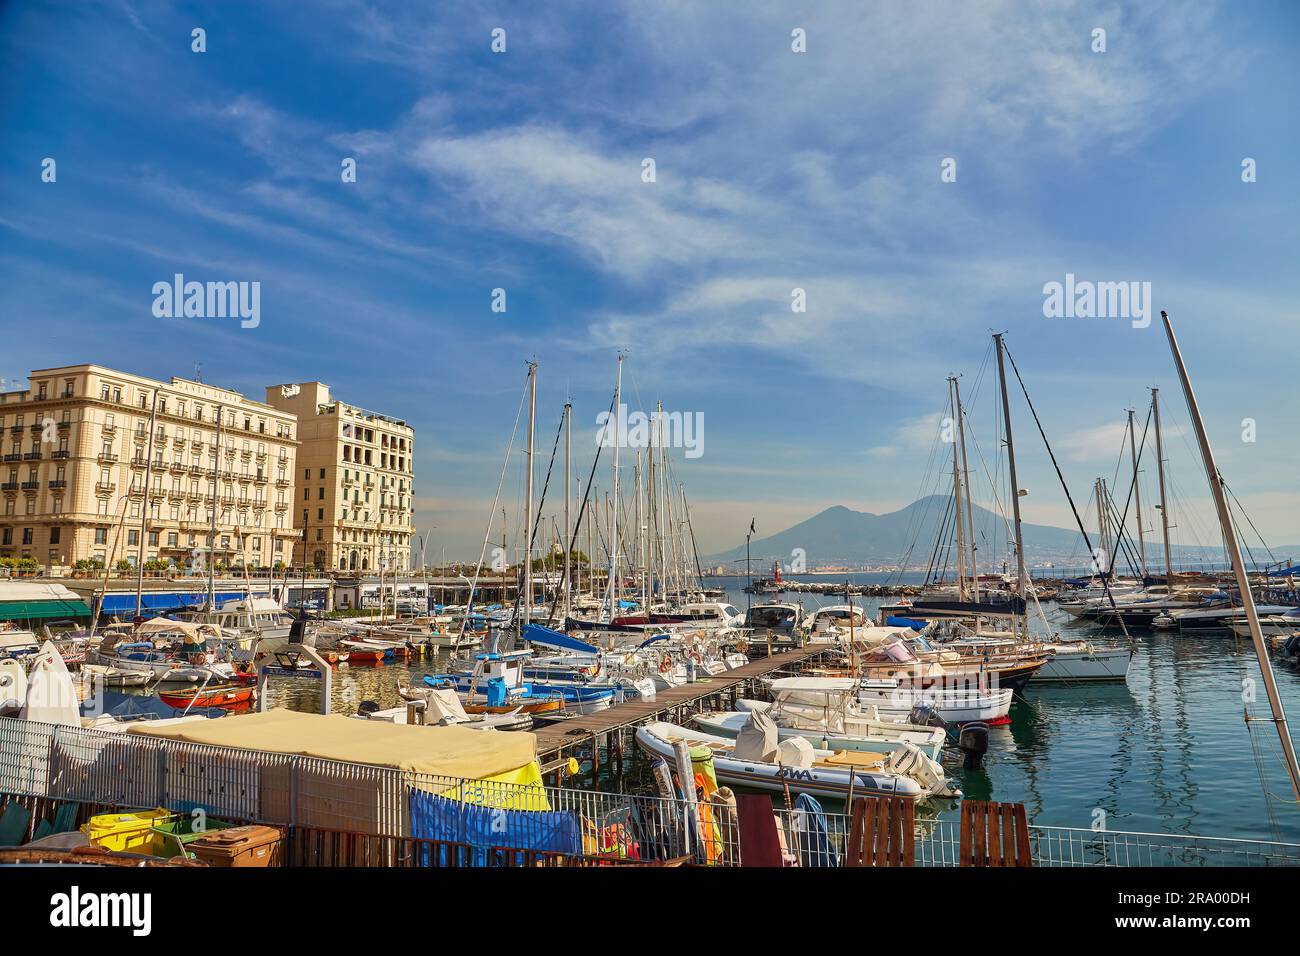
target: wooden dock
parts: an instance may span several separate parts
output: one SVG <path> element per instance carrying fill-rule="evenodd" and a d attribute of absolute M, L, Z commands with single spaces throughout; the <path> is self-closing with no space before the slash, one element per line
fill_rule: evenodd
<path fill-rule="evenodd" d="M 710 678 L 661 691 L 650 701 L 633 700 L 591 715 L 569 718 L 535 730 L 538 758 L 546 772 L 554 770 L 556 762 L 563 760 L 572 748 L 588 745 L 598 754 L 602 739 L 611 750 L 617 740 L 619 751 L 616 759 L 621 765 L 621 739 L 624 731 L 644 723 L 684 715 L 710 699 L 741 696 L 735 693 L 746 684 L 780 669 L 798 665 L 827 651 L 829 646 L 822 644 L 814 647 L 775 653 Z"/>

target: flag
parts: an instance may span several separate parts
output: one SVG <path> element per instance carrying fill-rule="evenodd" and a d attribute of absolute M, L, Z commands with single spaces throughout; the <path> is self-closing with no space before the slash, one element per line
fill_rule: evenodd
<path fill-rule="evenodd" d="M 755 524 L 756 519 L 752 517 L 751 521 L 751 525 L 749 531 L 751 535 L 756 533 Z"/>

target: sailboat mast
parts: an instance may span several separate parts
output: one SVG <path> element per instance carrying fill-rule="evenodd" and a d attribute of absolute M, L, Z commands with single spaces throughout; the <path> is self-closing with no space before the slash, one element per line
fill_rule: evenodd
<path fill-rule="evenodd" d="M 1142 515 L 1138 463 L 1135 434 L 1134 409 L 1128 409 L 1128 424 L 1133 475 L 1133 483 L 1139 550 L 1139 557 L 1142 574 L 1145 580 L 1149 575 L 1145 551 L 1144 532 Z"/>
<path fill-rule="evenodd" d="M 955 424 L 958 413 L 953 390 L 956 376 L 948 377 L 949 389 L 951 431 L 953 487 L 957 557 L 958 598 L 961 602 L 967 599 L 967 593 L 965 566 L 966 562 L 964 505 L 958 450 L 955 431 Z"/>
<path fill-rule="evenodd" d="M 150 506 L 149 498 L 153 456 L 158 393 L 155 388 L 153 395 L 146 454 L 146 467 L 142 499 L 142 507 L 139 537 L 139 552 L 137 558 L 137 618 L 143 619 L 142 594 L 144 557 L 146 552 L 147 524 Z"/>
<path fill-rule="evenodd" d="M 1229 553 L 1258 662 L 1296 801 L 1300 805 L 1300 767 L 1289 731 L 1283 705 L 1279 694 L 1238 540 L 1233 527 L 1224 489 L 1225 482 L 1216 465 L 1189 377 L 1183 362 L 1172 324 L 1166 312 L 1162 310 L 1161 315 L 1195 431 L 1214 500 L 1225 544 Z"/>
<path fill-rule="evenodd" d="M 1158 388 L 1152 387 L 1151 392 L 1156 444 L 1163 544 L 1166 573 L 1166 586 L 1172 585 L 1172 568 L 1171 551 L 1164 465 L 1165 461 L 1162 442 L 1161 422 L 1159 409 Z"/>
<path fill-rule="evenodd" d="M 967 454 L 964 436 L 964 413 L 960 396 L 959 379 L 955 377 L 952 379 L 955 399 L 958 435 L 961 457 L 961 466 L 965 495 L 968 541 L 970 552 L 970 572 L 973 601 L 979 602 L 979 582 L 976 555 L 977 548 L 973 527 L 973 512 Z"/>
<path fill-rule="evenodd" d="M 523 578 L 525 590 L 523 606 L 523 618 L 525 625 L 531 622 L 532 592 L 532 580 L 531 546 L 533 529 L 535 432 L 535 412 L 537 363 L 531 362 L 527 364 L 529 369 L 529 407 L 525 521 L 523 557 L 524 563 L 524 574 Z"/>
<path fill-rule="evenodd" d="M 1017 572 L 1017 576 L 1014 594 L 1024 600 L 1025 570 L 1020 507 L 1019 503 L 1020 491 L 1017 477 L 1009 402 L 1006 383 L 1002 335 L 994 334 L 997 350 L 999 379 L 1004 420 L 1013 511 Z M 1023 624 L 1027 635 L 1027 616 Z"/>
<path fill-rule="evenodd" d="M 217 524 L 216 518 L 219 493 L 218 482 L 224 415 L 224 406 L 218 405 L 216 410 L 217 422 L 214 450 L 214 461 L 212 485 L 212 502 L 210 510 L 210 524 L 208 558 L 208 592 L 207 609 L 209 613 L 215 612 L 215 561 Z M 307 543 L 306 530 L 307 516 L 305 512 L 304 516 L 303 559 L 303 568 L 307 563 Z M 299 597 L 305 600 L 305 594 Z"/>
<path fill-rule="evenodd" d="M 566 403 L 564 407 L 565 437 L 564 527 L 563 541 L 564 555 L 564 619 L 567 623 L 571 610 L 571 593 L 572 587 L 571 564 L 571 544 L 572 534 L 569 489 L 572 483 L 571 474 L 571 425 L 572 403 Z"/>
<path fill-rule="evenodd" d="M 620 446 L 625 437 L 622 433 L 623 419 L 621 404 L 621 382 L 623 357 L 621 353 L 617 356 L 615 397 L 614 401 L 614 446 L 612 467 L 613 471 L 613 509 L 610 516 L 609 577 L 607 583 L 609 608 L 607 620 L 612 622 L 617 615 L 618 603 L 618 502 L 620 491 L 619 483 L 620 475 Z"/>

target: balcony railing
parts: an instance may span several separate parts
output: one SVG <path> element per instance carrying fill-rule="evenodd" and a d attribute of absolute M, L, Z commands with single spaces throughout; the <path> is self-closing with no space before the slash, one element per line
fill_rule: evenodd
<path fill-rule="evenodd" d="M 69 458 L 70 454 L 69 450 L 63 449 L 52 452 L 52 458 L 56 460 L 64 460 Z"/>
<path fill-rule="evenodd" d="M 7 481 L 0 484 L 0 491 L 18 491 L 19 483 L 15 481 Z"/>
<path fill-rule="evenodd" d="M 22 482 L 21 486 L 22 490 L 30 492 L 38 490 L 41 482 L 33 480 Z"/>
<path fill-rule="evenodd" d="M 49 488 L 52 490 L 61 490 L 67 487 L 67 480 L 56 479 L 49 482 Z"/>
<path fill-rule="evenodd" d="M 116 487 L 115 483 L 109 482 L 97 482 L 95 486 L 96 492 L 102 494 L 112 493 Z"/>
<path fill-rule="evenodd" d="M 38 449 L 27 452 L 24 456 L 24 459 L 29 461 L 40 460 L 42 456 L 42 452 Z"/>
<path fill-rule="evenodd" d="M 102 453 L 96 457 L 100 464 L 113 464 L 119 462 L 119 455 L 108 453 Z"/>

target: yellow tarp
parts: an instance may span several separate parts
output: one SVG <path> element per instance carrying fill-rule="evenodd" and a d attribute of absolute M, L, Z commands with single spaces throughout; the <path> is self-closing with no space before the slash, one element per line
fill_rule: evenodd
<path fill-rule="evenodd" d="M 226 716 L 222 718 L 156 728 L 143 721 L 132 725 L 129 732 L 146 736 L 220 746 L 310 756 L 410 771 L 482 780 L 524 771 L 528 777 L 537 752 L 533 733 L 474 730 L 455 727 L 425 727 L 273 709 L 269 712 Z"/>

